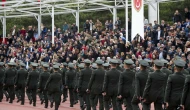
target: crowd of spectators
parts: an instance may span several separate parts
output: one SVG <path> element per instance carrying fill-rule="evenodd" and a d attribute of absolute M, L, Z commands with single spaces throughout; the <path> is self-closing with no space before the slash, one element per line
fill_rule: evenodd
<path fill-rule="evenodd" d="M 27 29 L 23 28 L 18 30 L 16 26 L 13 27 L 8 35 L 8 39 L 6 44 L 2 43 L 0 46 L 0 61 L 6 63 L 10 61 L 14 61 L 17 63 L 21 60 L 24 62 L 36 62 L 38 63 L 42 61 L 51 63 L 56 62 L 62 63 L 65 62 L 80 62 L 88 58 L 93 62 L 97 59 L 100 58 L 106 62 L 108 62 L 110 58 L 115 58 L 123 60 L 130 58 L 134 60 L 138 68 L 138 61 L 141 59 L 151 59 L 149 60 L 161 59 L 163 58 L 169 61 L 169 65 L 173 65 L 173 60 L 177 56 L 182 57 L 186 61 L 190 60 L 190 20 L 190 14 L 189 10 L 185 7 L 185 15 L 181 15 L 177 9 L 173 17 L 174 23 L 172 24 L 167 24 L 163 19 L 159 25 L 157 21 L 155 21 L 154 24 L 148 23 L 145 19 L 144 34 L 144 40 L 141 36 L 137 36 L 133 39 L 130 39 L 131 37 L 130 30 L 131 32 L 131 23 L 129 19 L 129 28 L 129 41 L 126 41 L 125 37 L 125 29 L 120 26 L 122 22 L 118 17 L 115 23 L 112 22 L 112 20 L 107 20 L 104 24 L 98 18 L 95 23 L 92 19 L 84 21 L 83 30 L 84 31 L 78 32 L 78 27 L 74 22 L 71 26 L 65 22 L 62 27 L 54 29 L 55 41 L 53 45 L 51 41 L 52 37 L 51 30 L 46 27 L 45 24 L 42 24 L 41 33 L 41 37 L 38 37 L 36 28 L 29 25 Z"/>

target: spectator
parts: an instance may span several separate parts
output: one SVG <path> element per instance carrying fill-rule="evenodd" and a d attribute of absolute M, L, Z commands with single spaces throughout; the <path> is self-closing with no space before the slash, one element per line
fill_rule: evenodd
<path fill-rule="evenodd" d="M 188 8 L 183 9 L 185 10 L 185 19 L 186 19 L 190 20 L 190 13 Z"/>
<path fill-rule="evenodd" d="M 181 15 L 178 11 L 177 9 L 176 12 L 174 14 L 174 23 L 182 22 L 182 18 Z"/>
<path fill-rule="evenodd" d="M 63 32 L 64 32 L 69 29 L 69 27 L 66 21 L 65 24 L 63 26 Z"/>

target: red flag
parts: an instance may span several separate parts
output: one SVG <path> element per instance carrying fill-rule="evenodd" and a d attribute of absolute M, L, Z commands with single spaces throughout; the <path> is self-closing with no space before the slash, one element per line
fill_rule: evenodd
<path fill-rule="evenodd" d="M 41 0 L 38 0 L 39 3 Z"/>
<path fill-rule="evenodd" d="M 2 0 L 2 2 L 6 2 L 6 0 Z M 2 4 L 3 8 L 5 5 L 6 4 Z"/>

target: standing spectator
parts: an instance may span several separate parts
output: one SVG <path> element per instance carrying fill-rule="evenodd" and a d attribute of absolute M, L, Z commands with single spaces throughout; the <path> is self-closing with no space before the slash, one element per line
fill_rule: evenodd
<path fill-rule="evenodd" d="M 89 20 L 85 20 L 87 21 L 84 23 L 84 32 L 89 32 L 90 31 L 90 27 Z"/>
<path fill-rule="evenodd" d="M 108 28 L 111 32 L 113 29 L 113 24 L 112 20 L 109 21 L 109 26 Z"/>
<path fill-rule="evenodd" d="M 176 12 L 174 14 L 174 23 L 182 22 L 182 18 L 181 15 L 178 11 L 177 9 Z"/>
<path fill-rule="evenodd" d="M 115 23 L 115 25 L 120 31 L 121 27 L 121 21 L 118 16 L 117 19 Z"/>
<path fill-rule="evenodd" d="M 64 32 L 69 29 L 69 27 L 66 21 L 65 24 L 63 26 L 63 32 Z"/>
<path fill-rule="evenodd" d="M 13 38 L 15 36 L 17 32 L 16 33 L 17 29 L 16 31 L 16 25 L 13 25 L 15 26 L 11 29 L 10 33 Z"/>
<path fill-rule="evenodd" d="M 185 19 L 186 19 L 190 20 L 190 13 L 188 9 L 188 8 L 183 9 L 185 10 Z"/>
<path fill-rule="evenodd" d="M 90 25 L 90 31 L 92 35 L 92 33 L 94 24 L 92 20 L 91 19 L 89 23 Z"/>
<path fill-rule="evenodd" d="M 105 28 L 108 29 L 109 27 L 109 21 L 107 19 L 105 23 Z"/>
<path fill-rule="evenodd" d="M 71 31 L 75 34 L 77 31 L 78 33 L 78 28 L 74 22 L 71 28 Z"/>
<path fill-rule="evenodd" d="M 43 40 L 46 34 L 47 34 L 47 30 L 48 30 L 46 26 L 44 25 L 42 32 L 42 38 Z"/>
<path fill-rule="evenodd" d="M 51 33 L 50 29 L 49 28 L 47 34 L 47 38 L 48 42 L 50 42 L 52 38 L 52 31 Z"/>
<path fill-rule="evenodd" d="M 163 32 L 165 27 L 166 29 L 166 25 L 164 20 L 161 20 L 161 24 L 160 27 Z"/>
<path fill-rule="evenodd" d="M 101 31 L 102 29 L 102 24 L 99 20 L 98 18 L 97 21 L 95 25 L 96 25 L 96 27 L 97 31 Z"/>

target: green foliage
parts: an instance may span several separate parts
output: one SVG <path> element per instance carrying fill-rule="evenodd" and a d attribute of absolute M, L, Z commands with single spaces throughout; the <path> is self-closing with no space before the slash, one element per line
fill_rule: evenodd
<path fill-rule="evenodd" d="M 183 17 L 184 15 L 184 8 L 187 7 L 190 9 L 190 0 L 186 0 L 183 2 L 179 2 L 161 3 L 160 6 L 160 20 L 164 19 L 165 21 L 170 22 L 172 21 L 172 18 L 174 13 L 177 8 Z M 86 19 L 92 19 L 94 22 L 95 23 L 97 18 L 98 19 L 102 22 L 103 26 L 106 20 L 113 20 L 113 17 L 110 11 L 108 10 L 106 11 L 97 11 L 80 13 L 80 30 L 82 30 L 83 26 L 84 23 Z M 18 28 L 20 28 L 24 25 L 26 29 L 28 27 L 26 26 L 32 25 L 37 27 L 37 23 L 38 23 L 35 17 L 22 17 L 20 18 L 11 18 L 7 19 L 7 35 L 10 31 L 10 29 L 14 26 L 12 25 L 17 25 Z M 55 15 L 55 23 L 56 27 L 58 27 L 62 28 L 62 25 L 66 22 L 69 24 L 75 23 L 75 17 L 71 14 L 64 14 L 60 15 Z M 125 25 L 125 9 L 118 9 L 117 12 L 117 16 L 121 19 L 122 23 L 122 27 L 126 26 Z M 51 16 L 43 16 L 42 19 L 42 23 L 44 23 L 47 27 L 51 29 Z M 144 14 L 147 19 L 148 17 L 148 8 L 147 4 L 144 8 Z M 129 8 L 129 12 L 128 15 L 130 19 L 131 17 L 131 8 Z M 3 30 L 2 25 L 0 25 L 0 29 Z M 0 34 L 2 34 L 2 31 L 0 31 Z"/>

